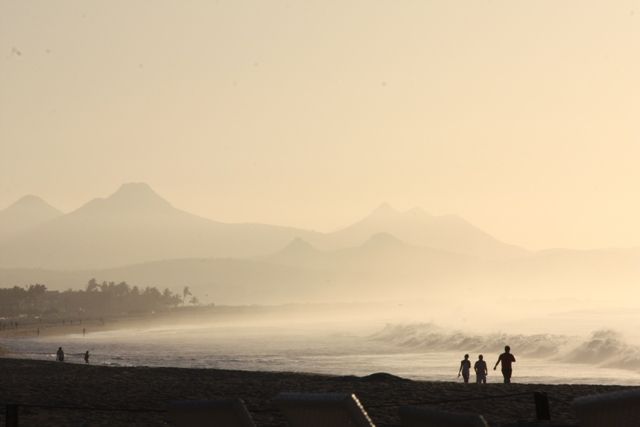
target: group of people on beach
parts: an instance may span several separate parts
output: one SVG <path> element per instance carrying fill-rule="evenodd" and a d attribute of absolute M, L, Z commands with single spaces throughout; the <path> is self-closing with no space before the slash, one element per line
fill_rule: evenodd
<path fill-rule="evenodd" d="M 0 330 L 11 329 L 18 329 L 18 322 L 16 321 L 9 321 L 6 325 L 4 322 L 0 322 Z"/>
<path fill-rule="evenodd" d="M 498 365 L 501 364 L 501 370 L 503 375 L 504 383 L 507 384 L 511 382 L 512 370 L 512 364 L 517 361 L 511 352 L 511 348 L 507 345 L 504 349 L 504 353 L 500 354 L 496 363 L 493 369 L 496 370 Z M 488 373 L 487 363 L 483 360 L 483 356 L 481 353 L 474 365 L 474 369 L 476 376 L 476 384 L 485 384 Z M 468 354 L 465 354 L 459 368 L 458 377 L 462 376 L 465 383 L 469 382 L 471 366 L 471 362 Z"/>
<path fill-rule="evenodd" d="M 56 353 L 56 360 L 60 362 L 64 362 L 65 354 L 61 346 L 59 348 Z M 89 362 L 90 354 L 88 350 L 82 355 L 86 364 L 90 363 Z"/>

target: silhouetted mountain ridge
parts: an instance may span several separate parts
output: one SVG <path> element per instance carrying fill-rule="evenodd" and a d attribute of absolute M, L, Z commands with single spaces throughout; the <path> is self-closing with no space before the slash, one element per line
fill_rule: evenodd
<path fill-rule="evenodd" d="M 155 213 L 166 211 L 170 211 L 175 209 L 169 202 L 160 196 L 146 183 L 125 183 L 113 194 L 105 198 L 95 198 L 72 213 L 77 214 L 88 214 L 86 213 L 105 215 L 116 213 L 120 214 L 137 212 L 142 214 Z"/>
<path fill-rule="evenodd" d="M 314 254 L 320 252 L 314 246 L 300 237 L 295 237 L 288 245 L 278 252 L 278 254 L 283 255 Z"/>
<path fill-rule="evenodd" d="M 228 224 L 214 221 L 177 209 L 157 194 L 146 184 L 135 183 L 122 185 L 116 192 L 105 198 L 94 199 L 72 212 L 54 219 L 36 229 L 28 230 L 0 243 L 0 267 L 36 267 L 62 269 L 104 268 L 167 259 L 201 257 L 250 257 L 274 252 L 296 236 L 312 239 L 317 233 L 293 228 L 256 224 Z"/>
<path fill-rule="evenodd" d="M 317 251 L 333 251 L 361 246 L 368 250 L 382 251 L 391 247 L 408 249 L 404 245 L 428 248 L 438 251 L 482 258 L 501 259 L 527 255 L 525 250 L 501 242 L 456 216 L 433 216 L 417 207 L 403 213 L 384 202 L 362 220 L 333 233 L 322 233 L 294 228 L 252 223 L 232 224 L 214 221 L 177 209 L 145 183 L 126 183 L 108 197 L 94 199 L 66 215 L 59 215 L 38 227 L 26 230 L 0 242 L 0 267 L 36 267 L 60 269 L 103 268 L 167 259 L 203 257 L 210 258 L 230 257 L 235 258 L 267 256 L 282 249 L 281 258 L 291 258 L 294 254 L 299 259 L 313 257 L 320 258 Z"/>
<path fill-rule="evenodd" d="M 41 198 L 34 195 L 26 195 L 15 202 L 6 208 L 0 211 L 0 238 L 19 233 L 40 225 L 63 215 L 63 213 L 49 204 Z"/>
<path fill-rule="evenodd" d="M 382 234 L 359 246 L 332 251 L 321 251 L 308 244 L 304 239 L 295 238 L 271 256 L 246 259 L 218 258 L 186 258 L 147 262 L 114 268 L 59 271 L 36 269 L 0 269 L 0 287 L 44 283 L 56 290 L 84 286 L 90 278 L 118 282 L 123 280 L 135 285 L 168 287 L 177 292 L 187 284 L 202 298 L 219 303 L 273 303 L 359 299 L 386 297 L 405 299 L 428 296 L 434 293 L 448 293 L 463 301 L 478 292 L 511 295 L 517 290 L 517 296 L 534 298 L 543 291 L 552 293 L 555 297 L 572 297 L 582 293 L 587 285 L 591 286 L 590 297 L 604 297 L 613 292 L 618 295 L 630 294 L 635 289 L 639 276 L 640 250 L 564 251 L 545 252 L 522 258 L 496 261 L 482 260 L 458 254 L 408 245 L 391 236 Z"/>
<path fill-rule="evenodd" d="M 384 203 L 361 220 L 349 226 L 329 234 L 326 240 L 332 248 L 353 246 L 365 241 L 371 236 L 378 233 L 387 233 L 409 244 L 468 255 L 486 259 L 499 259 L 526 256 L 529 252 L 519 247 L 501 242 L 460 217 L 453 215 L 446 215 L 438 216 L 432 215 L 417 207 L 404 212 L 399 211 Z"/>

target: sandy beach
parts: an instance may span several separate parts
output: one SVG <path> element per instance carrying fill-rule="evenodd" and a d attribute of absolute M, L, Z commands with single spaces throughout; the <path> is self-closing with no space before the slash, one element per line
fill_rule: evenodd
<path fill-rule="evenodd" d="M 284 420 L 270 402 L 279 392 L 288 391 L 313 392 L 343 392 L 356 393 L 377 426 L 399 426 L 398 407 L 410 404 L 425 404 L 446 400 L 461 400 L 461 402 L 437 404 L 440 408 L 458 412 L 482 413 L 491 425 L 522 425 L 535 420 L 535 408 L 532 394 L 537 391 L 548 393 L 552 420 L 550 425 L 569 425 L 577 423 L 569 405 L 575 397 L 621 389 L 621 386 L 496 384 L 482 385 L 441 382 L 411 381 L 385 375 L 375 375 L 367 377 L 333 376 L 293 373 L 280 373 L 202 369 L 126 367 L 109 367 L 5 358 L 0 358 L 0 404 L 16 403 L 28 405 L 95 407 L 121 409 L 125 411 L 84 410 L 26 407 L 20 408 L 20 426 L 52 425 L 84 425 L 88 426 L 141 425 L 163 426 L 169 425 L 163 412 L 129 412 L 125 410 L 138 410 L 165 411 L 169 402 L 177 400 L 237 397 L 244 399 L 258 426 L 284 426 Z M 464 399 L 501 395 L 515 393 L 532 393 L 524 396 L 464 401 Z M 3 422 L 4 410 L 0 418 Z"/>

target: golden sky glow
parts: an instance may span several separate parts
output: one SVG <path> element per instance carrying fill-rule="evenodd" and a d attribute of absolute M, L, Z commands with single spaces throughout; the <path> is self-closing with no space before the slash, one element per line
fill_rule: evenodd
<path fill-rule="evenodd" d="M 456 213 L 503 240 L 534 249 L 558 246 L 580 248 L 640 245 L 640 1 L 428 1 L 424 0 L 218 1 L 34 1 L 0 0 L 0 207 L 27 193 L 37 194 L 63 210 L 71 210 L 89 199 L 114 192 L 123 181 L 145 181 L 179 208 L 223 221 L 255 221 L 329 230 L 355 220 L 385 200 L 402 210 L 418 205 L 433 213 Z"/>

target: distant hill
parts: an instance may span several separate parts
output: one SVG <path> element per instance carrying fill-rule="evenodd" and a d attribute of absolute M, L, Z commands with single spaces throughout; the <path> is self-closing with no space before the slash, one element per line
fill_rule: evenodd
<path fill-rule="evenodd" d="M 23 197 L 8 207 L 0 211 L 0 240 L 9 236 L 17 234 L 33 228 L 52 220 L 62 215 L 63 213 L 50 205 L 42 199 L 36 196 L 28 195 Z"/>
<path fill-rule="evenodd" d="M 457 277 L 475 266 L 474 260 L 466 256 L 408 245 L 387 234 L 377 234 L 360 246 L 334 251 L 320 251 L 300 238 L 296 238 L 282 249 L 271 255 L 249 259 L 198 259 L 192 258 L 150 262 L 115 268 L 72 271 L 61 271 L 37 269 L 0 269 L 0 287 L 43 283 L 55 289 L 84 287 L 88 279 L 95 277 L 100 281 L 124 281 L 141 286 L 168 287 L 177 291 L 188 285 L 204 300 L 226 303 L 275 303 L 305 301 L 338 301 L 346 299 L 357 299 L 364 295 L 371 297 L 386 295 L 390 292 L 398 292 L 397 298 L 416 288 L 423 290 L 436 289 L 444 281 Z"/>
<path fill-rule="evenodd" d="M 146 183 L 124 184 L 118 191 L 106 198 L 94 199 L 73 212 L 61 216 L 0 242 L 0 267 L 33 267 L 55 269 L 79 269 L 112 267 L 156 260 L 199 257 L 247 257 L 270 253 L 282 247 L 296 236 L 314 238 L 315 232 L 291 228 L 257 224 L 227 224 L 206 219 L 177 209 L 154 192 Z"/>
<path fill-rule="evenodd" d="M 406 275 L 407 271 L 415 275 L 419 273 L 425 278 L 437 274 L 446 273 L 446 269 L 460 270 L 471 264 L 477 263 L 474 258 L 460 254 L 433 249 L 409 245 L 389 233 L 377 233 L 370 237 L 363 243 L 357 246 L 331 251 L 321 251 L 299 238 L 290 243 L 286 248 L 275 254 L 264 259 L 271 263 L 312 268 L 320 268 L 333 271 L 345 271 L 368 272 L 379 274 L 387 272 L 393 275 Z"/>
<path fill-rule="evenodd" d="M 188 285 L 202 301 L 235 304 L 269 304 L 273 303 L 395 299 L 429 298 L 433 295 L 447 295 L 457 302 L 473 304 L 476 299 L 494 295 L 507 299 L 511 297 L 536 299 L 543 295 L 559 298 L 600 298 L 609 300 L 622 299 L 635 289 L 640 276 L 640 250 L 571 251 L 567 250 L 544 251 L 523 258 L 503 260 L 484 260 L 454 253 L 409 245 L 388 234 L 376 234 L 360 246 L 332 251 L 319 250 L 300 238 L 294 239 L 282 249 L 271 255 L 248 259 L 231 259 L 193 258 L 148 262 L 115 268 L 59 271 L 38 269 L 0 269 L 0 287 L 43 283 L 53 289 L 82 288 L 90 278 L 118 282 L 123 281 L 140 286 L 155 286 L 179 291 Z"/>
<path fill-rule="evenodd" d="M 71 213 L 62 214 L 37 198 L 25 198 L 2 212 L 6 225 L 13 218 L 12 230 L 19 230 L 0 241 L 0 287 L 43 283 L 53 289 L 82 288 L 90 278 L 148 286 L 169 287 L 176 292 L 189 285 L 202 300 L 220 303 L 274 303 L 312 301 L 339 301 L 384 298 L 403 299 L 445 294 L 462 303 L 487 294 L 536 298 L 545 292 L 556 297 L 584 296 L 585 288 L 593 298 L 623 298 L 635 289 L 640 278 L 640 249 L 618 249 L 591 251 L 551 250 L 533 253 L 500 242 L 456 216 L 434 216 L 417 209 L 402 213 L 385 204 L 361 221 L 336 232 L 324 234 L 306 230 L 258 224 L 229 224 L 209 220 L 177 209 L 146 185 L 138 183 L 124 185 L 110 197 L 93 200 Z"/>
<path fill-rule="evenodd" d="M 319 250 L 311 244 L 299 237 L 297 237 L 293 240 L 281 250 L 273 254 L 264 257 L 264 260 L 275 264 L 292 265 L 304 266 L 321 265 L 328 255 L 324 252 Z"/>
<path fill-rule="evenodd" d="M 0 269 L 0 287 L 22 286 L 34 283 L 42 283 L 53 289 L 83 288 L 89 279 L 94 277 L 100 281 L 123 281 L 140 286 L 168 287 L 177 292 L 187 285 L 201 301 L 228 304 L 266 304 L 311 301 L 339 301 L 357 296 L 364 285 L 372 290 L 375 283 L 369 275 L 347 274 L 341 272 L 269 263 L 264 261 L 244 259 L 196 259 L 192 258 L 151 262 L 110 269 L 100 269 L 65 271 L 36 269 Z"/>
<path fill-rule="evenodd" d="M 230 224 L 206 219 L 175 208 L 144 183 L 124 184 L 110 197 L 94 199 L 74 211 L 63 215 L 56 210 L 48 209 L 41 203 L 28 199 L 8 211 L 15 214 L 6 216 L 23 222 L 22 228 L 13 225 L 11 230 L 18 230 L 0 241 L 0 268 L 96 269 L 178 258 L 247 258 L 268 255 L 279 250 L 297 237 L 318 249 L 330 251 L 362 245 L 372 236 L 384 232 L 410 245 L 485 259 L 501 259 L 526 256 L 528 251 L 501 242 L 456 216 L 432 216 L 418 209 L 400 213 L 387 205 L 383 205 L 361 221 L 334 233 L 320 233 L 308 230 L 261 224 Z M 41 215 L 24 215 L 15 213 L 27 207 Z"/>
<path fill-rule="evenodd" d="M 418 207 L 405 212 L 399 212 L 386 203 L 376 209 L 365 218 L 349 226 L 325 236 L 317 244 L 321 247 L 336 248 L 353 246 L 360 244 L 376 233 L 388 233 L 409 244 L 478 257 L 485 259 L 500 259 L 526 256 L 530 253 L 522 248 L 504 243 L 500 241 L 457 216 L 453 215 L 435 216 L 427 213 Z"/>

